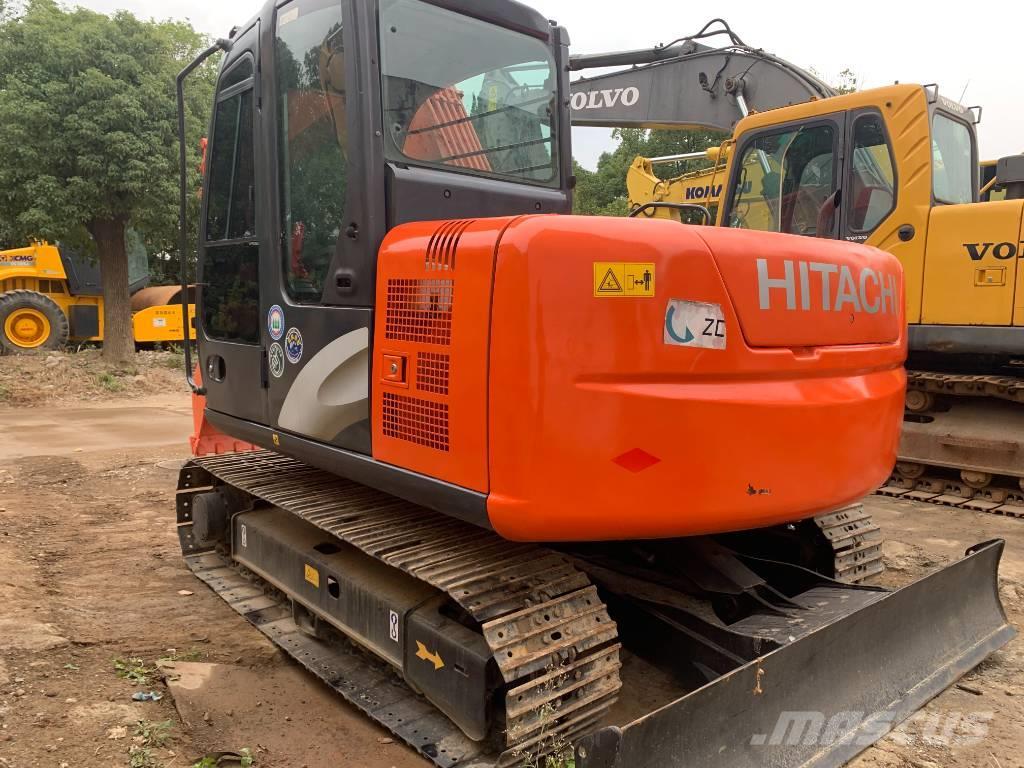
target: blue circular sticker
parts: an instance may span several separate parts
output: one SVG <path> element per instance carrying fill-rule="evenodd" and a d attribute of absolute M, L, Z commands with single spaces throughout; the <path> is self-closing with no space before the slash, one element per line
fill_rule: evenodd
<path fill-rule="evenodd" d="M 285 322 L 283 310 L 279 305 L 273 305 L 268 312 L 268 330 L 271 337 L 274 341 L 279 341 L 284 334 Z"/>
<path fill-rule="evenodd" d="M 302 357 L 303 349 L 303 341 L 301 333 L 297 328 L 292 327 L 287 332 L 284 342 L 285 350 L 288 361 L 294 364 L 298 363 Z"/>

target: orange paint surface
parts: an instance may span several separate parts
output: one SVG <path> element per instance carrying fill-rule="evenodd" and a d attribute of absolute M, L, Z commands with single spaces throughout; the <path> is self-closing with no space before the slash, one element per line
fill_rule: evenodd
<path fill-rule="evenodd" d="M 487 494 L 490 522 L 501 535 L 516 540 L 591 540 L 675 537 L 753 528 L 806 518 L 844 505 L 868 493 L 886 477 L 894 463 L 903 409 L 906 343 L 899 262 L 879 249 L 802 237 L 683 226 L 672 221 L 558 216 L 527 217 L 405 224 L 391 231 L 380 252 L 374 334 L 372 388 L 373 455 L 376 459 Z M 637 295 L 608 295 L 600 287 L 607 268 L 617 273 L 610 286 L 633 282 Z M 802 286 L 801 262 L 817 266 Z M 881 312 L 879 284 L 893 292 Z"/>
<path fill-rule="evenodd" d="M 495 246 L 509 218 L 404 224 L 390 231 L 379 253 L 372 377 L 373 458 L 484 493 L 488 487 L 487 380 L 490 305 Z"/>
<path fill-rule="evenodd" d="M 906 345 L 899 263 L 876 249 L 792 236 L 685 227 L 673 222 L 571 217 L 524 217 L 506 229 L 498 249 L 491 320 L 489 396 L 490 454 L 489 516 L 498 533 L 516 540 L 586 540 L 672 537 L 759 527 L 808 517 L 854 500 L 876 488 L 893 466 L 902 418 Z M 811 259 L 898 276 L 896 313 L 886 316 L 812 309 L 759 308 L 757 257 L 777 267 L 786 259 Z M 709 349 L 665 343 L 666 310 L 670 299 L 719 304 L 725 321 L 726 349 Z M 655 263 L 656 289 L 654 298 L 594 298 L 593 262 Z M 747 336 L 793 340 L 795 347 L 754 347 Z"/>

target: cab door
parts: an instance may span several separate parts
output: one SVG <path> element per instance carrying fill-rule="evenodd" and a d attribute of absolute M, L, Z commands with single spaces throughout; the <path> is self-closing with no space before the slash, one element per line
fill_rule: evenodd
<path fill-rule="evenodd" d="M 972 125 L 960 116 L 936 110 L 932 116 L 933 176 L 932 187 L 935 204 L 931 211 L 928 230 L 921 323 L 935 325 L 971 325 L 1010 326 L 1014 320 L 1014 295 L 1018 273 L 1022 214 L 1019 201 L 978 203 L 976 143 Z"/>
<path fill-rule="evenodd" d="M 897 204 L 896 173 L 891 146 L 882 113 L 874 108 L 852 110 L 847 116 L 848 156 L 842 203 L 842 239 L 858 242 L 870 241 L 880 227 L 891 228 L 891 218 Z"/>
<path fill-rule="evenodd" d="M 256 90 L 259 28 L 258 21 L 238 37 L 221 70 L 210 132 L 209 165 L 203 197 L 198 266 L 197 312 L 199 320 L 198 344 L 208 408 L 257 423 L 266 423 L 267 381 L 265 354 L 261 339 L 258 218 L 257 157 L 254 148 L 258 117 Z"/>
<path fill-rule="evenodd" d="M 837 237 L 840 222 L 835 206 L 842 173 L 845 124 L 842 113 L 769 127 L 742 138 L 738 160 L 732 169 L 724 221 L 731 227 L 830 238 Z"/>
<path fill-rule="evenodd" d="M 264 251 L 262 307 L 269 374 L 268 423 L 278 430 L 369 455 L 369 353 L 375 291 L 376 246 L 383 232 L 375 236 L 372 213 L 384 207 L 384 192 L 379 183 L 367 192 L 364 151 L 367 146 L 363 121 L 379 110 L 370 107 L 374 85 L 360 82 L 362 76 L 378 78 L 360 55 L 359 31 L 377 30 L 374 17 L 364 13 L 371 4 L 334 0 L 288 0 L 277 5 L 268 39 L 265 142 L 276 149 L 276 186 L 270 191 L 278 241 Z"/>

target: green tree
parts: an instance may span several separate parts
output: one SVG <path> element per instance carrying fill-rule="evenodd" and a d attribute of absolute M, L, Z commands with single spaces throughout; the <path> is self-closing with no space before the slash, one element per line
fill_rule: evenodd
<path fill-rule="evenodd" d="M 859 90 L 858 78 L 855 72 L 848 67 L 839 72 L 837 82 L 832 84 L 836 91 L 840 94 L 848 94 Z"/>
<path fill-rule="evenodd" d="M 28 0 L 22 12 L 0 19 L 0 216 L 5 239 L 90 240 L 102 270 L 105 305 L 104 358 L 123 362 L 134 353 L 129 302 L 125 231 L 129 226 L 143 233 L 150 250 L 176 253 L 178 159 L 176 137 L 175 76 L 208 42 L 184 22 L 143 22 L 125 11 L 108 16 L 81 8 L 65 9 L 52 0 Z M 192 84 L 186 109 L 194 188 L 198 188 L 198 141 L 206 125 L 212 98 L 213 67 L 208 65 Z"/>
<path fill-rule="evenodd" d="M 14 18 L 22 9 L 22 3 L 18 0 L 0 0 L 0 22 L 4 22 Z"/>
<path fill-rule="evenodd" d="M 859 90 L 859 78 L 855 71 L 849 68 L 844 68 L 833 78 L 820 72 L 812 66 L 809 70 L 813 75 L 829 84 L 839 95 L 849 94 Z"/>

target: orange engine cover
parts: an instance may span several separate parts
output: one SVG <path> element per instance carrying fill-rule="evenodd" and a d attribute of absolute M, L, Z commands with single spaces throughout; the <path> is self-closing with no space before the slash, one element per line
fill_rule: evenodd
<path fill-rule="evenodd" d="M 559 216 L 405 225 L 389 234 L 380 258 L 374 357 L 374 457 L 487 494 L 490 523 L 505 537 L 520 540 L 592 540 L 672 537 L 755 528 L 809 517 L 857 499 L 881 483 L 894 464 L 903 408 L 906 339 L 900 266 L 892 256 L 865 246 L 803 237 L 684 226 L 671 221 Z M 422 354 L 443 354 L 445 393 L 428 389 L 436 384 L 437 363 L 422 364 Z M 399 317 L 408 335 L 395 337 Z"/>
<path fill-rule="evenodd" d="M 372 381 L 373 458 L 480 492 L 488 491 L 487 386 L 490 310 L 495 250 L 502 232 L 513 218 L 489 219 L 405 224 L 390 231 L 379 252 Z"/>

